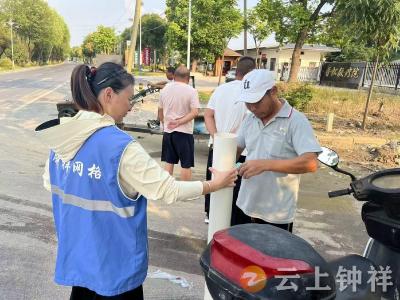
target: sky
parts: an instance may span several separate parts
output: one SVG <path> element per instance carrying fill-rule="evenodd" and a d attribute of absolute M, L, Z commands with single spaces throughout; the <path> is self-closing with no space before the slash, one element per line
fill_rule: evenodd
<path fill-rule="evenodd" d="M 136 0 L 47 0 L 48 4 L 56 10 L 63 17 L 69 28 L 71 36 L 71 46 L 78 46 L 82 44 L 84 38 L 90 33 L 96 30 L 97 26 L 102 25 L 110 27 L 114 27 L 118 34 L 128 27 L 133 23 L 128 19 L 133 18 L 135 4 Z M 151 13 L 156 13 L 162 16 L 165 10 L 165 0 L 142 0 L 142 14 Z M 232 40 L 228 46 L 233 49 L 243 49 L 243 34 L 237 38 Z M 258 0 L 247 0 L 247 7 L 250 8 L 257 4 Z M 254 43 L 250 35 L 248 35 L 248 48 L 253 47 Z M 238 0 L 239 8 L 243 9 L 243 0 Z M 273 38 L 268 39 L 273 42 Z"/>

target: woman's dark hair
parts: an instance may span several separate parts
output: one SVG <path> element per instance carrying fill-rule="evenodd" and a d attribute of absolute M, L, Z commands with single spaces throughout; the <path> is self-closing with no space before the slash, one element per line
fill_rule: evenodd
<path fill-rule="evenodd" d="M 97 98 L 100 92 L 105 88 L 110 87 L 117 93 L 129 86 L 134 84 L 134 79 L 132 75 L 126 72 L 126 71 L 121 65 L 110 62 L 102 63 L 99 68 L 90 67 L 87 65 L 82 64 L 75 67 L 71 76 L 71 91 L 73 100 L 80 109 L 101 113 L 103 109 Z"/>

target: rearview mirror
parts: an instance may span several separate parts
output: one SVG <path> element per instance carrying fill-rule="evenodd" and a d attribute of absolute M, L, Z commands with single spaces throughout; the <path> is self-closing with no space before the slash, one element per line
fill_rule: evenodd
<path fill-rule="evenodd" d="M 326 147 L 320 147 L 322 148 L 322 152 L 319 154 L 318 159 L 320 162 L 330 167 L 334 167 L 338 165 L 339 161 L 339 157 L 337 153 L 334 151 Z"/>

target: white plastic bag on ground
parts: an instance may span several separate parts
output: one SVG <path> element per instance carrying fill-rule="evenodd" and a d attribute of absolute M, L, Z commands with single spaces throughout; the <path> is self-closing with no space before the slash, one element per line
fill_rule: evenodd
<path fill-rule="evenodd" d="M 156 279 L 166 279 L 173 283 L 178 284 L 182 287 L 185 288 L 191 288 L 193 284 L 188 282 L 185 278 L 184 278 L 167 273 L 160 270 L 157 270 L 153 272 L 147 274 L 147 278 Z"/>

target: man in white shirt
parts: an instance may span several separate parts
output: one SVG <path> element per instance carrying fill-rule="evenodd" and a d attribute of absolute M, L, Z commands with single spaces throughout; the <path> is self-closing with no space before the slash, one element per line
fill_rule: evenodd
<path fill-rule="evenodd" d="M 210 134 L 209 151 L 206 175 L 206 179 L 211 179 L 211 174 L 208 169 L 212 165 L 213 153 L 213 137 L 216 132 L 230 133 L 236 133 L 246 115 L 247 111 L 245 104 L 241 102 L 237 102 L 240 92 L 242 84 L 241 81 L 244 75 L 245 75 L 256 67 L 255 61 L 252 57 L 244 56 L 238 60 L 235 80 L 221 85 L 213 92 L 207 106 L 204 117 L 206 126 Z M 234 223 L 236 208 L 236 201 L 240 187 L 241 178 L 238 178 L 233 194 L 232 213 L 232 226 Z M 205 198 L 205 207 L 206 217 L 205 222 L 208 223 L 210 197 L 208 194 Z M 244 162 L 246 156 L 240 156 L 239 162 Z"/>

